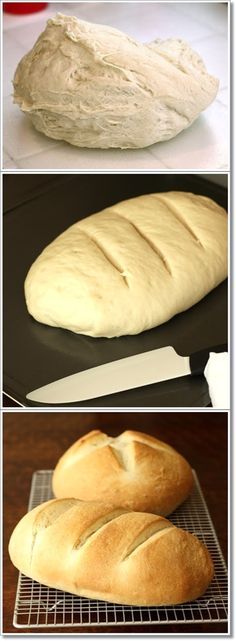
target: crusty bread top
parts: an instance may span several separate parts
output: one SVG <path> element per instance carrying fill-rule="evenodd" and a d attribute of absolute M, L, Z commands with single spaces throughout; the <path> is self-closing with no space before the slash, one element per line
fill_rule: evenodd
<path fill-rule="evenodd" d="M 44 584 L 83 596 L 130 604 L 149 605 L 173 604 L 197 598 L 205 591 L 213 575 L 213 567 L 208 551 L 196 537 L 176 527 L 172 523 L 157 515 L 128 511 L 122 508 L 113 509 L 109 503 L 83 502 L 74 499 L 50 500 L 39 506 L 23 517 L 16 527 L 11 537 L 9 551 L 13 564 L 26 575 Z"/>
<path fill-rule="evenodd" d="M 125 431 L 117 437 L 113 438 L 98 430 L 94 430 L 82 437 L 68 449 L 58 462 L 53 475 L 53 490 L 56 497 L 60 498 L 72 496 L 84 500 L 107 500 L 114 506 L 121 506 L 135 510 L 150 511 L 165 515 L 169 514 L 187 498 L 192 488 L 193 480 L 191 468 L 185 459 L 171 447 L 165 443 L 144 433 L 129 430 Z"/>

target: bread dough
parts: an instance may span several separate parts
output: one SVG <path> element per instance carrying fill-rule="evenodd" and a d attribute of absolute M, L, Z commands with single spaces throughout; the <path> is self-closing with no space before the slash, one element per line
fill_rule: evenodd
<path fill-rule="evenodd" d="M 75 332 L 93 336 L 113 337 L 128 334 L 135 334 L 159 325 L 195 304 L 227 276 L 227 216 L 225 210 L 208 198 L 184 192 L 168 192 L 140 196 L 119 203 L 84 219 L 73 225 L 52 242 L 39 256 L 30 269 L 25 282 L 25 293 L 28 310 L 36 320 L 52 326 L 65 328 Z"/>
<path fill-rule="evenodd" d="M 201 58 L 184 41 L 171 39 L 164 41 L 158 40 L 146 45 L 111 27 L 89 23 L 72 17 L 59 14 L 54 18 L 49 20 L 45 29 L 30 52 L 23 57 L 17 68 L 14 79 L 14 100 L 30 118 L 37 129 L 52 138 L 65 141 L 80 147 L 103 148 L 115 147 L 122 148 L 142 148 L 171 138 L 190 125 L 197 117 L 215 98 L 218 88 L 218 80 L 208 74 Z"/>

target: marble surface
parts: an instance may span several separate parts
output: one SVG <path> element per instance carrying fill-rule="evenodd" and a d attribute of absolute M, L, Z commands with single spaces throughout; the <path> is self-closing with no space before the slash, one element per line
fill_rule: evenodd
<path fill-rule="evenodd" d="M 28 16 L 14 16 L 3 13 L 3 136 L 4 140 L 3 169 L 8 170 L 16 169 L 39 170 L 127 170 L 164 170 L 168 169 L 189 170 L 229 170 L 228 63 L 228 32 L 227 3 L 213 2 L 147 2 L 75 2 L 52 2 L 44 11 Z M 219 78 L 220 86 L 217 98 L 209 108 L 187 129 L 171 140 L 153 145 L 148 148 L 139 150 L 93 150 L 76 148 L 66 143 L 49 139 L 35 130 L 25 116 L 12 101 L 12 80 L 15 69 L 20 59 L 33 45 L 38 36 L 44 28 L 46 19 L 59 11 L 91 21 L 110 25 L 122 30 L 144 42 L 157 38 L 176 37 L 186 39 L 203 58 L 209 72 Z"/>

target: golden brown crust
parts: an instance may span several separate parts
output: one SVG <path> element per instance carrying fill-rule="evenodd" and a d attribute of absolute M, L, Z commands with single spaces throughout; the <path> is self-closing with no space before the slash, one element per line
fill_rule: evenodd
<path fill-rule="evenodd" d="M 147 434 L 140 432 L 128 430 L 123 432 L 119 437 L 112 438 L 98 430 L 94 430 L 81 438 L 68 449 L 58 462 L 53 475 L 53 490 L 56 498 L 65 498 L 71 496 L 84 500 L 108 501 L 114 506 L 121 506 L 137 511 L 148 511 L 164 515 L 168 515 L 185 500 L 192 490 L 193 480 L 191 468 L 185 459 L 170 446 Z"/>
<path fill-rule="evenodd" d="M 133 605 L 167 605 L 180 603 L 195 599 L 204 593 L 213 575 L 213 565 L 207 549 L 196 537 L 178 528 L 162 517 L 151 514 L 127 511 L 122 508 L 114 510 L 108 503 L 84 502 L 71 499 L 50 501 L 39 506 L 24 516 L 15 529 L 10 539 L 9 552 L 13 564 L 26 575 L 41 583 L 82 596 Z"/>

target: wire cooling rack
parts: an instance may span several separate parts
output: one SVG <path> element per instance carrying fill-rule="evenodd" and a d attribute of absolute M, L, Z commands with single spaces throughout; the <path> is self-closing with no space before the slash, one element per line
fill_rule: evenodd
<path fill-rule="evenodd" d="M 75 596 L 55 589 L 49 588 L 19 574 L 14 613 L 13 625 L 18 628 L 68 627 L 140 624 L 166 624 L 216 622 L 227 622 L 227 589 L 228 585 L 226 568 L 216 535 L 198 480 L 194 471 L 194 490 L 190 498 L 171 515 L 170 519 L 175 525 L 183 528 L 196 535 L 207 547 L 211 554 L 214 563 L 215 573 L 212 583 L 203 597 L 186 604 L 169 607 L 150 607 L 124 606 Z M 39 470 L 33 475 L 29 503 L 29 510 L 47 500 L 53 498 L 51 485 L 52 471 Z"/>

